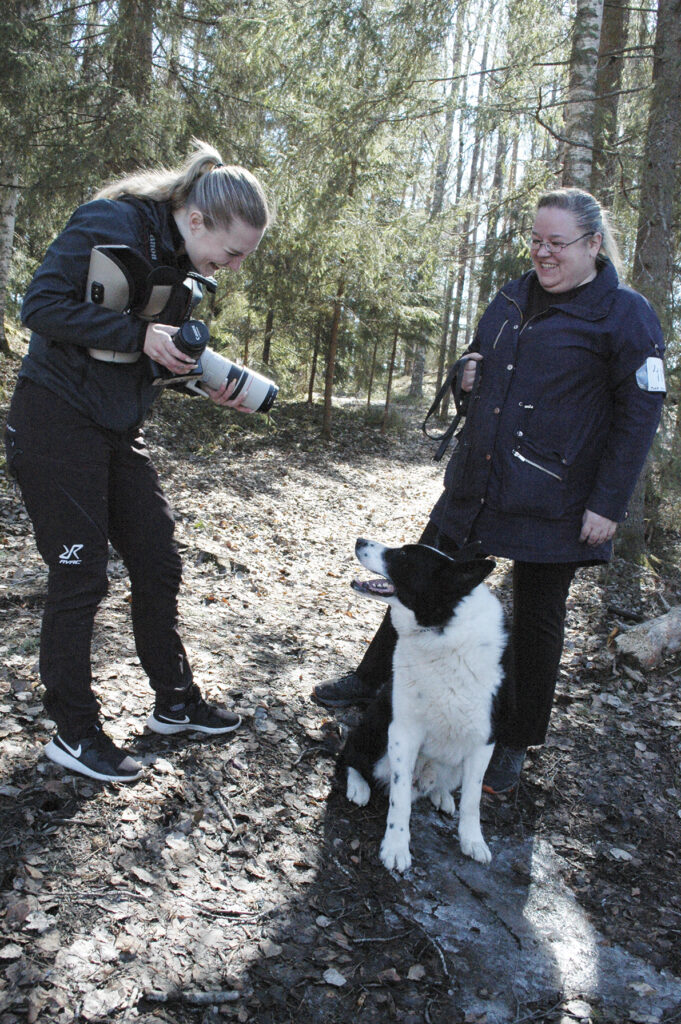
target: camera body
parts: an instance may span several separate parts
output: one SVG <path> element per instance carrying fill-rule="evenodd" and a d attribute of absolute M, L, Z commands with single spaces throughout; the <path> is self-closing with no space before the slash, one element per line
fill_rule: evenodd
<path fill-rule="evenodd" d="M 253 370 L 238 365 L 207 347 L 210 336 L 209 330 L 201 320 L 187 320 L 173 337 L 173 342 L 178 349 L 196 362 L 197 366 L 186 374 L 174 375 L 163 370 L 162 375 L 155 378 L 154 384 L 158 386 L 172 386 L 180 383 L 187 389 L 206 397 L 205 386 L 215 391 L 225 384 L 236 382 L 231 398 L 241 397 L 241 404 L 253 412 L 269 412 L 276 398 L 279 389 L 272 381 Z"/>
<path fill-rule="evenodd" d="M 181 386 L 185 389 L 208 398 L 206 387 L 216 391 L 225 383 L 236 382 L 231 398 L 241 397 L 241 405 L 252 411 L 268 412 L 276 398 L 279 389 L 273 382 L 256 372 L 232 362 L 209 348 L 210 332 L 202 321 L 190 319 L 192 310 L 200 302 L 204 288 L 215 293 L 217 281 L 194 272 L 185 272 L 173 267 L 153 266 L 141 254 L 125 245 L 98 246 L 92 248 L 86 287 L 86 300 L 121 313 L 133 313 L 144 320 L 162 322 L 172 314 L 176 319 L 168 319 L 170 323 L 183 323 L 172 339 L 177 348 L 197 362 L 196 368 L 185 374 L 175 375 L 150 360 L 154 386 Z M 125 352 L 88 348 L 89 354 L 97 360 L 115 363 L 134 363 L 142 356 L 141 351 Z"/>

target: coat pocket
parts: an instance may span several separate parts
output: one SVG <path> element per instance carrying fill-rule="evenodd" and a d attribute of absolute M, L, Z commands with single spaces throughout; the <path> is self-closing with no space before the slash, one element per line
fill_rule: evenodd
<path fill-rule="evenodd" d="M 524 442 L 514 446 L 506 463 L 501 492 L 501 510 L 510 513 L 550 519 L 562 518 L 569 510 L 568 477 L 569 468 L 568 460 L 557 458 L 554 453 L 549 454 L 542 452 L 529 443 Z"/>

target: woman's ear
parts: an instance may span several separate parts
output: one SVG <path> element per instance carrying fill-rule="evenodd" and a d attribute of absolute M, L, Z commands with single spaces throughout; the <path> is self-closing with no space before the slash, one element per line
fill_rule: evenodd
<path fill-rule="evenodd" d="M 194 233 L 205 228 L 205 223 L 203 215 L 198 209 L 191 209 L 188 215 L 187 221 L 190 229 Z"/>

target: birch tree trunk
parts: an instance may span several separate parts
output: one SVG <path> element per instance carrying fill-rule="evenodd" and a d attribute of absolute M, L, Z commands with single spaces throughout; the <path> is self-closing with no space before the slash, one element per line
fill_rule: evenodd
<path fill-rule="evenodd" d="M 458 272 L 456 282 L 449 340 L 447 352 L 449 366 L 456 362 L 460 322 L 466 277 L 466 272 L 471 262 L 471 232 L 474 202 L 477 194 L 479 178 L 484 151 L 481 128 L 477 127 L 471 157 L 470 176 L 466 192 L 468 203 L 461 231 L 461 239 L 457 256 Z M 440 418 L 445 419 L 448 414 L 450 395 L 446 394 L 441 405 Z M 482 70 L 485 71 L 488 52 L 489 32 L 484 45 L 481 64 Z M 478 94 L 478 105 L 480 105 L 483 93 L 485 76 L 481 73 Z"/>
<path fill-rule="evenodd" d="M 595 103 L 599 44 L 604 0 L 577 0 L 572 43 L 568 95 L 565 107 L 565 129 L 564 160 L 562 182 L 564 186 L 575 186 L 588 189 L 590 185 L 593 155 Z"/>
<path fill-rule="evenodd" d="M 466 5 L 461 3 L 458 8 L 452 55 L 452 81 L 447 103 L 444 130 L 440 140 L 431 207 L 431 219 L 442 211 L 444 200 L 446 182 L 450 167 L 453 136 L 454 116 L 457 108 L 464 110 L 468 80 L 466 76 L 460 77 L 463 55 L 463 33 L 465 21 Z M 444 289 L 442 327 L 439 345 L 435 391 L 439 390 L 444 376 L 452 301 L 456 276 L 453 268 L 448 268 Z M 463 178 L 463 162 L 462 157 L 463 131 L 459 132 L 459 157 L 457 168 L 454 203 L 458 204 L 460 198 Z"/>

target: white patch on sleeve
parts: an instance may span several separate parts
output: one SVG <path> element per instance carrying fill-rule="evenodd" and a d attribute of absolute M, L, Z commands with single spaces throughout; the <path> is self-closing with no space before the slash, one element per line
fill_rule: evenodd
<path fill-rule="evenodd" d="M 658 357 L 648 357 L 636 373 L 637 383 L 640 389 L 649 392 L 666 392 L 666 385 L 665 381 L 663 360 Z"/>

